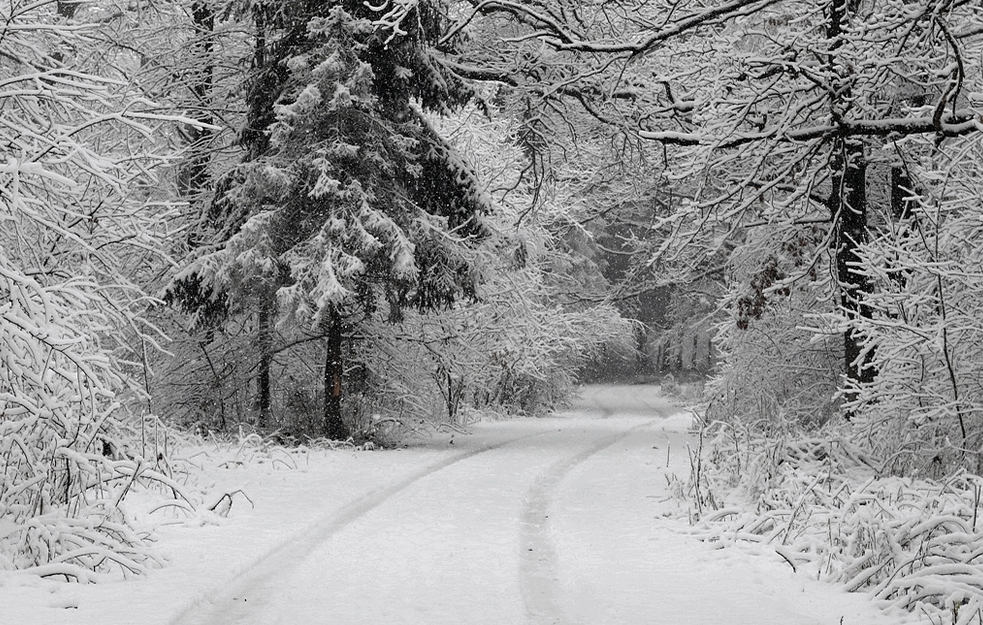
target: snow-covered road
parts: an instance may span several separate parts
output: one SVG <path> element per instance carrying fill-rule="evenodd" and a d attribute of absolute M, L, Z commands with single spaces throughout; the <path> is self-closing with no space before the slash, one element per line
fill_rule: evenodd
<path fill-rule="evenodd" d="M 354 454 L 332 452 L 321 462 L 312 458 L 304 471 L 278 471 L 244 485 L 257 508 L 237 508 L 224 526 L 172 529 L 172 565 L 147 579 L 74 591 L 54 589 L 42 609 L 14 611 L 19 623 L 218 625 L 483 625 L 619 625 L 623 624 L 886 625 L 902 622 L 903 616 L 881 614 L 864 596 L 846 594 L 795 574 L 778 557 L 752 556 L 735 549 L 715 549 L 686 535 L 688 501 L 677 496 L 688 474 L 689 417 L 645 387 L 590 387 L 575 409 L 550 418 L 481 424 L 472 435 L 444 438 L 415 449 Z M 26 607 L 3 594 L 13 587 L 0 579 L 0 611 Z M 20 588 L 35 597 L 43 587 L 21 584 Z"/>
<path fill-rule="evenodd" d="M 552 519 L 571 502 L 555 502 L 558 487 L 569 473 L 602 451 L 636 435 L 655 461 L 657 443 L 665 445 L 666 435 L 656 426 L 675 409 L 662 402 L 645 412 L 627 417 L 606 412 L 603 421 L 583 411 L 535 421 L 513 422 L 511 435 L 494 443 L 481 436 L 457 437 L 453 454 L 351 504 L 287 547 L 271 554 L 260 565 L 243 573 L 233 584 L 174 623 L 202 625 L 296 623 L 299 615 L 317 615 L 316 622 L 339 624 L 350 623 L 565 623 Z M 576 496 L 571 499 L 578 505 L 590 503 Z M 645 477 L 654 483 L 658 473 Z"/>

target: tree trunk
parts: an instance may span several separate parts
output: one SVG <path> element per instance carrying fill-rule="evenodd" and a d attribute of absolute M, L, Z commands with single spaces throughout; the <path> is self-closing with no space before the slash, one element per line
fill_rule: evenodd
<path fill-rule="evenodd" d="M 59 16 L 69 19 L 72 19 L 77 12 L 78 7 L 81 3 L 81 0 L 56 0 L 56 11 Z"/>
<path fill-rule="evenodd" d="M 347 440 L 350 436 L 350 432 L 342 417 L 342 400 L 344 365 L 343 360 L 343 328 L 341 314 L 336 310 L 332 310 L 328 327 L 327 350 L 324 373 L 324 431 L 326 438 L 334 440 Z"/>
<path fill-rule="evenodd" d="M 215 122 L 211 107 L 211 96 L 214 80 L 213 42 L 215 21 L 215 16 L 209 4 L 202 2 L 194 2 L 191 7 L 193 23 L 196 31 L 195 37 L 191 43 L 197 65 L 188 72 L 194 110 L 191 114 L 196 119 L 208 125 Z M 215 132 L 211 129 L 191 126 L 183 129 L 190 149 L 188 159 L 180 167 L 178 177 L 178 189 L 182 196 L 192 201 L 197 201 L 210 184 L 208 143 L 214 138 Z"/>
<path fill-rule="evenodd" d="M 846 137 L 836 140 L 830 164 L 832 176 L 832 186 L 828 207 L 834 222 L 836 251 L 835 260 L 840 293 L 840 302 L 850 322 L 860 318 L 870 318 L 870 307 L 863 303 L 872 288 L 869 279 L 856 271 L 860 261 L 858 250 L 868 239 L 865 144 L 859 139 Z M 832 0 L 828 8 L 826 34 L 830 43 L 828 65 L 834 88 L 830 103 L 831 121 L 837 125 L 846 117 L 852 104 L 852 92 L 850 85 L 852 69 L 839 63 L 836 52 L 844 44 L 846 28 L 852 14 L 856 9 L 856 0 Z M 851 322 L 844 335 L 844 368 L 849 386 L 872 382 L 876 373 L 871 365 L 871 353 L 863 354 L 861 337 Z M 855 393 L 848 391 L 847 401 L 855 397 Z"/>
<path fill-rule="evenodd" d="M 260 427 L 265 427 L 270 423 L 271 411 L 271 367 L 273 358 L 272 345 L 272 320 L 274 311 L 276 287 L 272 287 L 268 293 L 263 294 L 259 307 L 258 347 L 260 354 L 258 377 L 258 406 Z M 265 131 L 273 114 L 276 94 L 253 89 L 247 96 L 248 107 L 246 122 L 246 129 L 241 136 L 242 142 L 247 151 L 245 158 L 246 162 L 255 160 L 264 154 L 268 146 Z M 263 3 L 257 3 L 252 9 L 256 27 L 256 38 L 254 44 L 254 61 L 257 71 L 262 72 L 266 70 L 266 14 L 268 7 Z M 207 17 L 206 13 L 202 13 L 200 17 Z"/>
<path fill-rule="evenodd" d="M 829 206 L 836 227 L 836 267 L 840 293 L 840 302 L 849 319 L 870 318 L 872 310 L 863 302 L 872 289 L 869 279 L 856 271 L 860 261 L 859 248 L 868 241 L 868 228 L 866 186 L 866 165 L 863 142 L 842 139 L 832 161 L 833 174 L 832 178 L 833 186 Z M 871 383 L 876 373 L 871 365 L 871 354 L 862 354 L 862 338 L 851 325 L 844 334 L 844 364 L 848 381 L 855 383 Z"/>
<path fill-rule="evenodd" d="M 271 366 L 273 358 L 272 345 L 272 328 L 273 306 L 271 301 L 265 301 L 261 304 L 258 316 L 258 330 L 257 345 L 259 352 L 259 363 L 257 377 L 257 405 L 259 416 L 258 426 L 263 429 L 269 426 L 271 419 Z"/>

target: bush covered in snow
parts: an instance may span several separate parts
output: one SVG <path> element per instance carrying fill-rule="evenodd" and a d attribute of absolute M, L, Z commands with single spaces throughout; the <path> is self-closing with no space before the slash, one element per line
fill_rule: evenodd
<path fill-rule="evenodd" d="M 725 545 L 757 545 L 783 558 L 793 568 L 816 578 L 844 585 L 848 590 L 868 592 L 875 599 L 928 615 L 933 623 L 978 624 L 983 614 L 983 520 L 980 516 L 983 478 L 963 472 L 947 479 L 895 476 L 890 472 L 891 459 L 875 456 L 848 432 L 825 431 L 811 436 L 775 428 L 765 435 L 746 425 L 732 424 L 715 429 L 694 472 L 693 492 L 697 509 L 695 531 L 702 539 Z"/>
<path fill-rule="evenodd" d="M 159 561 L 122 504 L 141 482 L 157 484 L 175 497 L 177 486 L 161 471 L 156 458 L 145 459 L 135 446 L 134 416 L 146 411 L 144 385 L 138 382 L 141 357 L 159 346 L 160 333 L 142 318 L 151 301 L 141 287 L 164 262 L 162 249 L 175 206 L 154 196 L 160 185 L 153 173 L 169 153 L 152 136 L 181 117 L 163 114 L 125 71 L 131 58 L 107 42 L 115 40 L 103 16 L 87 22 L 91 5 L 71 5 L 75 20 L 69 24 L 54 3 L 7 2 L 0 48 L 5 83 L 0 102 L 3 113 L 3 161 L 0 165 L 0 515 L 0 568 L 24 569 L 43 575 L 91 582 L 106 574 L 139 574 Z"/>
<path fill-rule="evenodd" d="M 946 473 L 962 469 L 983 473 L 983 387 L 980 383 L 983 369 L 980 347 L 983 343 L 983 222 L 980 210 L 980 164 L 983 148 L 978 141 L 968 141 L 957 150 L 926 158 L 925 165 L 941 163 L 948 175 L 922 175 L 918 196 L 913 191 L 905 214 L 882 225 L 879 237 L 872 239 L 862 250 L 864 265 L 862 271 L 877 288 L 866 299 L 872 315 L 857 321 L 877 374 L 871 383 L 857 387 L 855 409 L 869 422 L 881 444 L 897 455 L 897 471 L 924 471 L 929 467 Z"/>
<path fill-rule="evenodd" d="M 838 404 L 833 400 L 840 382 L 842 363 L 842 336 L 827 321 L 823 327 L 807 328 L 805 320 L 819 313 L 832 311 L 829 256 L 812 254 L 812 249 L 821 243 L 824 235 L 818 227 L 785 233 L 762 226 L 749 241 L 739 246 L 731 255 L 734 277 L 721 303 L 722 314 L 715 339 L 721 355 L 719 370 L 707 384 L 708 416 L 711 420 L 728 421 L 735 415 L 753 415 L 763 423 L 778 424 L 789 419 L 814 426 L 825 422 L 838 412 Z M 816 320 L 807 325 L 819 325 Z"/>

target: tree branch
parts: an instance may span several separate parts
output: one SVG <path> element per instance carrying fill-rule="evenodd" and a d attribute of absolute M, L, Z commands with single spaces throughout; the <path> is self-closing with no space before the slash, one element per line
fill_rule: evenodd
<path fill-rule="evenodd" d="M 951 115 L 926 117 L 907 117 L 854 120 L 841 120 L 839 124 L 822 125 L 784 131 L 780 128 L 773 128 L 766 131 L 738 135 L 726 141 L 721 141 L 716 137 L 694 133 L 686 133 L 670 131 L 639 131 L 640 138 L 676 145 L 711 145 L 718 148 L 732 148 L 749 143 L 771 139 L 781 142 L 800 142 L 823 137 L 898 136 L 933 133 L 943 137 L 960 136 L 983 130 L 983 121 L 972 110 L 960 110 Z"/>

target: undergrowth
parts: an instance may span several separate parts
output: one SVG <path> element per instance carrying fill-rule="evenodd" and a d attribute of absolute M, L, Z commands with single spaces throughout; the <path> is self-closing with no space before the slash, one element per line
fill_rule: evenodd
<path fill-rule="evenodd" d="M 152 416 L 135 423 L 104 420 L 99 428 L 68 430 L 61 421 L 34 419 L 0 420 L 0 570 L 15 570 L 56 580 L 87 583 L 139 576 L 166 564 L 156 548 L 153 531 L 161 525 L 188 524 L 194 526 L 218 522 L 242 501 L 252 503 L 246 491 L 210 492 L 196 483 L 205 463 L 232 469 L 250 464 L 266 463 L 274 469 L 296 469 L 308 451 L 315 449 L 368 449 L 367 445 L 314 439 L 305 445 L 241 430 L 236 435 L 202 438 L 173 430 Z"/>
<path fill-rule="evenodd" d="M 889 461 L 883 461 L 850 440 L 849 434 L 828 430 L 822 435 L 797 434 L 730 424 L 715 426 L 693 458 L 692 490 L 696 506 L 694 531 L 701 539 L 727 545 L 752 543 L 773 551 L 794 569 L 854 591 L 866 591 L 877 601 L 927 615 L 932 623 L 959 625 L 983 625 L 983 519 L 979 518 L 983 478 L 964 472 L 942 479 L 899 477 L 886 470 Z"/>
<path fill-rule="evenodd" d="M 111 577 L 140 575 L 163 563 L 154 550 L 149 530 L 136 521 L 125 503 L 136 491 L 151 491 L 171 505 L 193 513 L 195 506 L 174 472 L 159 436 L 162 428 L 155 418 L 150 429 L 158 435 L 147 438 L 147 426 L 128 431 L 117 421 L 110 429 L 108 420 L 90 428 L 78 422 L 75 429 L 64 428 L 65 423 L 53 419 L 27 418 L 0 420 L 0 569 L 20 570 L 46 577 L 89 583 Z"/>

